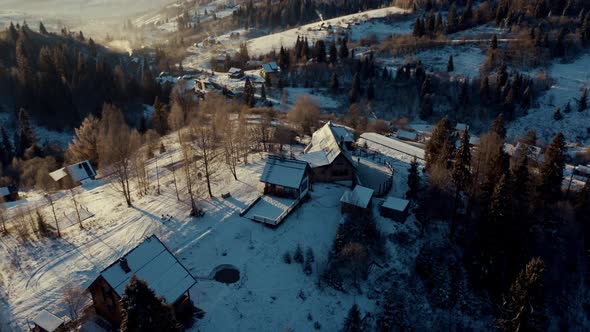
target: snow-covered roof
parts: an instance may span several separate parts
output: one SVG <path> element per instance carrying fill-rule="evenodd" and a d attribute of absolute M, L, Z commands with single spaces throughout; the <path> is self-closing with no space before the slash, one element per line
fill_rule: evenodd
<path fill-rule="evenodd" d="M 388 137 L 376 133 L 372 133 L 363 133 L 360 138 L 370 143 L 374 143 L 378 147 L 382 147 L 411 156 L 424 160 L 425 156 L 425 150 L 417 146 L 413 145 L 395 138 Z"/>
<path fill-rule="evenodd" d="M 299 160 L 307 162 L 312 168 L 320 167 L 323 166 L 331 164 L 327 158 L 326 153 L 325 151 L 316 151 L 314 152 L 306 153 L 296 157 Z"/>
<path fill-rule="evenodd" d="M 64 322 L 63 320 L 46 310 L 42 310 L 33 320 L 33 323 L 43 329 L 49 332 L 52 332 L 58 329 Z"/>
<path fill-rule="evenodd" d="M 301 183 L 306 175 L 306 170 L 308 166 L 307 162 L 279 157 L 269 156 L 266 162 L 266 164 L 260 179 L 261 182 L 277 185 L 289 188 L 299 189 Z"/>
<path fill-rule="evenodd" d="M 590 175 L 590 166 L 579 165 L 575 167 L 575 169 L 577 172 L 585 174 Z"/>
<path fill-rule="evenodd" d="M 405 211 L 409 203 L 409 201 L 407 200 L 389 196 L 385 201 L 381 207 L 385 208 L 398 211 Z"/>
<path fill-rule="evenodd" d="M 356 206 L 362 208 L 367 208 L 370 201 L 373 195 L 374 191 L 375 190 L 358 185 L 351 191 L 349 190 L 344 193 L 339 202 L 345 203 Z"/>
<path fill-rule="evenodd" d="M 233 74 L 241 73 L 242 71 L 242 69 L 233 67 L 229 69 L 228 73 Z"/>
<path fill-rule="evenodd" d="M 469 125 L 464 123 L 457 123 L 457 125 L 455 127 L 456 130 L 459 131 L 465 131 L 469 129 Z"/>
<path fill-rule="evenodd" d="M 405 140 L 416 141 L 417 139 L 417 133 L 403 130 L 399 130 L 397 134 L 397 137 L 400 139 Z"/>
<path fill-rule="evenodd" d="M 346 148 L 342 143 L 354 142 L 354 135 L 351 129 L 346 127 L 334 124 L 332 122 L 328 122 L 320 129 L 313 133 L 311 141 L 304 151 L 306 155 L 308 154 L 315 153 L 315 155 L 309 157 L 312 161 L 310 163 L 312 167 L 318 167 L 331 164 L 341 153 L 348 159 L 349 159 Z M 306 160 L 307 157 L 301 156 L 297 158 L 301 160 Z M 320 157 L 322 153 L 325 157 Z"/>
<path fill-rule="evenodd" d="M 190 273 L 174 256 L 154 234 L 120 259 L 101 272 L 101 275 L 120 297 L 123 295 L 124 291 L 132 276 L 136 275 L 138 279 L 144 280 L 157 296 L 163 297 L 167 303 L 174 303 L 197 282 Z M 125 260 L 129 269 L 128 273 L 124 272 L 121 262 Z"/>
<path fill-rule="evenodd" d="M 275 62 L 270 62 L 268 63 L 262 64 L 262 69 L 267 73 L 273 73 L 278 71 L 279 69 L 278 64 Z"/>
<path fill-rule="evenodd" d="M 81 162 L 64 167 L 48 174 L 54 181 L 58 181 L 64 178 L 69 174 L 74 182 L 79 182 L 96 176 L 96 173 L 91 164 L 87 160 Z"/>
<path fill-rule="evenodd" d="M 11 191 L 9 187 L 0 187 L 0 197 L 9 196 L 11 193 Z"/>

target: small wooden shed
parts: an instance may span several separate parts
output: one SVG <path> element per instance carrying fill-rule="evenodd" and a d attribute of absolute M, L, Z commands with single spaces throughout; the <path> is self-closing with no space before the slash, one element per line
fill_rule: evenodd
<path fill-rule="evenodd" d="M 355 211 L 364 211 L 371 208 L 371 201 L 374 191 L 373 189 L 368 188 L 358 185 L 351 191 L 347 190 L 340 199 L 341 205 L 341 209 L 342 213 L 347 213 Z"/>
<path fill-rule="evenodd" d="M 380 215 L 389 218 L 395 221 L 403 223 L 406 219 L 408 215 L 409 211 L 409 201 L 404 199 L 393 197 L 388 197 L 385 201 L 380 208 Z"/>
<path fill-rule="evenodd" d="M 64 319 L 58 317 L 52 313 L 44 309 L 33 319 L 34 328 L 33 326 L 32 330 L 34 332 L 46 332 L 65 331 L 64 327 L 65 323 Z"/>

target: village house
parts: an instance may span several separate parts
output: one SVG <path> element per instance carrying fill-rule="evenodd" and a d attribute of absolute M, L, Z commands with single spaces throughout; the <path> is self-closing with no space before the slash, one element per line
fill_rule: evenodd
<path fill-rule="evenodd" d="M 18 188 L 15 186 L 11 185 L 4 187 L 0 187 L 0 202 L 11 202 L 16 201 L 20 199 L 18 192 Z"/>
<path fill-rule="evenodd" d="M 38 315 L 34 317 L 32 321 L 33 325 L 32 332 L 49 332 L 66 331 L 65 326 L 65 320 L 56 316 L 52 313 L 46 310 L 42 310 Z"/>
<path fill-rule="evenodd" d="M 189 292 L 190 288 L 197 282 L 191 274 L 156 236 L 152 235 L 122 257 L 103 270 L 87 289 L 93 299 L 93 306 L 97 314 L 116 327 L 120 326 L 121 320 L 121 310 L 119 302 L 124 293 L 126 287 L 134 275 L 145 282 L 154 291 L 155 295 L 164 299 L 166 303 L 171 304 L 178 316 L 191 310 L 192 303 Z"/>
<path fill-rule="evenodd" d="M 244 73 L 242 69 L 233 67 L 229 69 L 228 73 L 228 77 L 235 79 L 238 79 L 243 77 L 244 75 Z"/>
<path fill-rule="evenodd" d="M 84 183 L 91 180 L 94 180 L 96 176 L 96 172 L 88 160 L 81 162 L 64 167 L 50 173 L 49 174 L 52 179 L 57 182 L 62 182 L 70 183 L 76 186 Z"/>
<path fill-rule="evenodd" d="M 277 63 L 273 61 L 274 62 L 270 62 L 262 64 L 260 74 L 268 83 L 269 81 L 271 85 L 276 86 L 278 85 L 280 70 L 280 68 Z"/>
<path fill-rule="evenodd" d="M 357 211 L 365 211 L 371 209 L 371 200 L 375 190 L 358 185 L 352 190 L 347 190 L 343 195 L 340 200 L 341 204 L 341 213 L 349 213 Z"/>
<path fill-rule="evenodd" d="M 403 223 L 406 219 L 408 215 L 409 211 L 409 201 L 404 199 L 389 196 L 380 207 L 380 215 L 389 218 L 395 221 Z"/>
<path fill-rule="evenodd" d="M 350 155 L 350 151 L 354 142 L 354 136 L 352 129 L 329 122 L 312 134 L 311 142 L 306 148 L 303 155 L 298 156 L 297 159 L 308 162 L 312 169 L 312 180 L 319 182 L 353 181 L 355 175 L 355 167 Z"/>
<path fill-rule="evenodd" d="M 264 194 L 287 198 L 300 199 L 304 197 L 308 192 L 310 188 L 310 183 L 309 179 L 310 169 L 309 165 L 305 162 L 273 156 L 269 156 L 260 180 L 264 185 Z"/>

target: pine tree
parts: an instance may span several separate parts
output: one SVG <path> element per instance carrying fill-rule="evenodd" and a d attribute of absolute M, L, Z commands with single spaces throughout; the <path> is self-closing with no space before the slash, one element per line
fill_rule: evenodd
<path fill-rule="evenodd" d="M 255 89 L 252 83 L 249 78 L 246 78 L 245 84 L 244 87 L 244 103 L 249 107 L 254 107 L 255 103 Z"/>
<path fill-rule="evenodd" d="M 583 87 L 582 92 L 580 98 L 578 102 L 578 112 L 582 112 L 583 111 L 587 108 L 588 94 L 588 88 Z"/>
<path fill-rule="evenodd" d="M 447 18 L 447 33 L 452 33 L 456 31 L 458 27 L 458 22 L 457 11 L 455 3 L 453 3 L 448 13 Z"/>
<path fill-rule="evenodd" d="M 565 165 L 565 139 L 562 133 L 558 133 L 549 145 L 544 154 L 544 161 L 540 168 L 540 174 L 539 195 L 540 193 L 542 203 L 546 204 L 556 202 L 561 196 L 561 187 Z"/>
<path fill-rule="evenodd" d="M 39 22 L 39 31 L 40 33 L 45 35 L 49 33 L 48 32 L 45 27 L 43 23 L 44 22 Z"/>
<path fill-rule="evenodd" d="M 153 111 L 151 121 L 151 128 L 155 130 L 160 136 L 166 135 L 169 130 L 168 119 L 168 115 L 165 107 L 160 101 L 159 97 L 156 95 L 153 106 Z"/>
<path fill-rule="evenodd" d="M 413 36 L 416 37 L 420 37 L 424 35 L 424 29 L 422 21 L 420 17 L 417 17 L 413 29 Z"/>
<path fill-rule="evenodd" d="M 436 17 L 435 26 L 435 33 L 443 33 L 444 26 L 441 12 L 438 12 Z"/>
<path fill-rule="evenodd" d="M 453 56 L 451 55 L 449 55 L 447 66 L 447 72 L 453 72 L 454 70 Z"/>
<path fill-rule="evenodd" d="M 504 123 L 504 117 L 502 113 L 500 113 L 497 118 L 496 118 L 492 124 L 491 131 L 495 133 L 504 140 L 506 138 L 506 134 L 507 132 Z"/>
<path fill-rule="evenodd" d="M 338 58 L 338 51 L 335 42 L 334 42 L 330 44 L 329 57 L 331 63 L 334 64 L 337 62 Z"/>
<path fill-rule="evenodd" d="M 349 93 L 349 97 L 350 103 L 355 103 L 358 99 L 361 93 L 361 87 L 360 76 L 358 72 L 356 72 L 353 78 L 352 85 L 351 89 Z"/>
<path fill-rule="evenodd" d="M 145 282 L 139 279 L 135 275 L 131 277 L 131 281 L 126 287 L 123 295 L 120 301 L 121 311 L 121 332 L 166 331 L 181 331 L 176 321 L 172 307 L 164 303 L 162 299 L 157 298 L 153 290 L 151 290 Z"/>
<path fill-rule="evenodd" d="M 501 309 L 502 316 L 496 322 L 498 329 L 502 331 L 541 331 L 545 330 L 546 324 L 546 319 L 544 311 L 544 290 L 543 286 L 545 267 L 544 261 L 539 258 L 533 258 L 520 273 L 510 288 L 510 292 L 504 298 Z"/>
<path fill-rule="evenodd" d="M 99 129 L 99 120 L 92 115 L 89 115 L 82 123 L 79 128 L 75 129 L 75 135 L 72 142 L 69 146 L 66 154 L 69 160 L 74 161 L 88 160 L 94 167 L 98 167 L 99 157 L 98 151 Z"/>
<path fill-rule="evenodd" d="M 343 60 L 348 58 L 349 56 L 349 52 L 346 39 L 344 39 L 341 44 L 339 50 L 339 58 Z"/>
<path fill-rule="evenodd" d="M 26 110 L 21 108 L 18 114 L 18 123 L 17 130 L 15 136 L 16 156 L 20 157 L 24 156 L 26 150 L 36 145 L 36 137 L 31 125 L 29 116 Z"/>
<path fill-rule="evenodd" d="M 493 50 L 497 49 L 498 43 L 496 34 L 495 33 L 492 37 L 490 44 L 490 49 Z"/>
<path fill-rule="evenodd" d="M 410 168 L 408 174 L 408 179 L 407 181 L 408 185 L 408 189 L 406 193 L 406 198 L 410 200 L 415 200 L 418 198 L 418 194 L 420 190 L 420 177 L 418 173 L 418 166 L 417 159 L 413 157 L 412 163 L 411 161 Z"/>
<path fill-rule="evenodd" d="M 553 116 L 554 120 L 558 121 L 563 119 L 563 117 L 561 113 L 561 109 L 558 107 L 554 113 Z"/>
<path fill-rule="evenodd" d="M 334 72 L 331 77 L 330 89 L 331 89 L 333 93 L 337 93 L 339 89 L 339 83 L 338 78 L 336 73 Z"/>
<path fill-rule="evenodd" d="M 360 311 L 357 304 L 355 302 L 351 308 L 344 323 L 344 325 L 341 331 L 344 332 L 359 332 L 363 331 L 360 313 Z"/>
<path fill-rule="evenodd" d="M 316 59 L 317 62 L 321 63 L 326 62 L 327 55 L 326 54 L 326 46 L 324 40 L 318 40 L 314 46 L 314 55 Z"/>
<path fill-rule="evenodd" d="M 437 164 L 442 164 L 447 165 L 449 162 L 448 157 L 452 156 L 451 132 L 452 130 L 450 122 L 446 116 L 440 120 L 434 128 L 432 134 L 431 139 L 427 142 L 425 150 L 425 160 L 427 169 Z"/>
<path fill-rule="evenodd" d="M 11 142 L 5 127 L 0 125 L 0 134 L 1 136 L 0 147 L 2 151 L 0 154 L 2 157 L 2 159 L 0 159 L 0 163 L 4 165 L 6 165 L 11 161 L 14 156 L 14 149 Z"/>
<path fill-rule="evenodd" d="M 455 195 L 456 200 L 458 200 L 460 192 L 464 192 L 470 182 L 471 176 L 471 170 L 470 172 L 471 160 L 470 136 L 467 130 L 466 130 L 461 137 L 461 143 L 459 148 L 455 152 L 455 156 L 453 166 L 452 179 L 456 190 Z"/>

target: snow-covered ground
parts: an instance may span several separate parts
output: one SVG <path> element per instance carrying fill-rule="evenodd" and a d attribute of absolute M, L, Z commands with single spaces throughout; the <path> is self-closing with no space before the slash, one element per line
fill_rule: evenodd
<path fill-rule="evenodd" d="M 248 165 L 239 167 L 237 182 L 226 169 L 222 171 L 212 190 L 217 198 L 199 201 L 206 213 L 204 218 L 194 219 L 188 217 L 189 207 L 186 200 L 179 202 L 176 198 L 171 174 L 164 166 L 180 157 L 176 144 L 166 141 L 167 151 L 160 159 L 162 194 L 157 196 L 153 190 L 149 195 L 134 198 L 134 208 L 128 208 L 113 187 L 105 180 L 98 180 L 81 189 L 77 196 L 77 201 L 95 216 L 84 221 L 84 230 L 75 225 L 64 230 L 62 239 L 46 239 L 23 243 L 13 233 L 0 237 L 0 279 L 6 303 L 0 302 L 0 308 L 14 329 L 24 329 L 28 320 L 43 308 L 61 316 L 67 314 L 62 299 L 63 288 L 70 284 L 86 287 L 97 276 L 99 272 L 148 236 L 155 234 L 172 250 L 191 273 L 201 279 L 191 290 L 191 296 L 197 306 L 205 311 L 205 316 L 192 330 L 213 331 L 258 331 L 263 325 L 265 330 L 283 330 L 290 328 L 298 331 L 311 330 L 315 321 L 321 322 L 322 330 L 332 331 L 338 329 L 352 303 L 359 303 L 365 310 L 376 311 L 375 303 L 364 295 L 345 294 L 329 289 L 319 289 L 315 286 L 320 272 L 325 264 L 336 230 L 342 218 L 339 201 L 346 187 L 333 184 L 316 184 L 310 198 L 298 208 L 275 230 L 241 217 L 238 213 L 259 195 L 259 179 L 264 163 L 258 155 L 253 155 Z M 293 252 L 297 244 L 314 249 L 316 260 L 311 276 L 304 275 L 301 264 L 286 265 L 281 256 L 288 251 Z M 207 280 L 211 272 L 220 264 L 230 264 L 240 269 L 241 279 L 237 284 L 228 285 Z M 9 213 L 14 214 L 21 208 L 39 208 L 50 222 L 52 215 L 40 192 L 30 191 L 21 203 L 9 207 Z M 64 193 L 55 201 L 58 218 L 74 211 L 69 193 Z M 406 224 L 391 225 L 391 221 L 377 218 L 388 233 L 398 228 L 416 230 L 412 217 Z M 405 172 L 401 170 L 393 189 L 401 193 L 405 191 Z M 229 191 L 232 196 L 225 200 L 217 197 Z M 152 160 L 151 178 L 155 187 L 154 164 Z M 393 267 L 407 269 L 402 263 L 396 262 Z M 307 320 L 308 314 L 312 315 L 313 321 Z M 161 218 L 169 214 L 172 218 Z"/>
<path fill-rule="evenodd" d="M 563 63 L 555 62 L 547 69 L 547 73 L 554 80 L 550 90 L 538 99 L 538 104 L 530 109 L 528 115 L 517 119 L 507 125 L 509 139 L 524 135 L 530 129 L 535 129 L 538 136 L 544 143 L 548 143 L 557 132 L 562 132 L 568 141 L 577 141 L 586 145 L 590 144 L 590 108 L 583 112 L 577 112 L 577 102 L 581 94 L 581 88 L 590 86 L 590 72 L 588 68 L 590 64 L 590 54 L 586 53 L 570 63 Z M 563 119 L 559 121 L 554 120 L 553 115 L 557 107 L 561 107 Z M 572 109 L 570 113 L 563 112 L 568 100 Z"/>
<path fill-rule="evenodd" d="M 412 31 L 409 27 L 408 23 L 396 23 L 391 26 L 382 23 L 366 22 L 371 19 L 382 18 L 394 14 L 400 14 L 407 13 L 410 11 L 395 7 L 388 7 L 380 9 L 372 10 L 350 15 L 343 16 L 324 21 L 326 25 L 337 25 L 344 23 L 359 22 L 361 27 L 352 24 L 353 36 L 361 36 L 374 33 L 378 36 L 390 35 L 399 31 L 402 33 Z M 278 51 L 281 46 L 292 48 L 295 44 L 298 36 L 307 36 L 309 42 L 315 42 L 316 40 L 323 39 L 328 35 L 328 31 L 319 29 L 321 22 L 316 22 L 296 28 L 252 39 L 248 43 L 248 48 L 250 56 L 256 56 L 266 54 L 274 50 Z"/>

